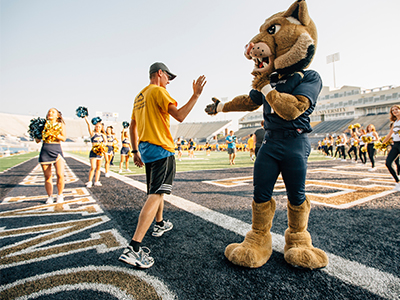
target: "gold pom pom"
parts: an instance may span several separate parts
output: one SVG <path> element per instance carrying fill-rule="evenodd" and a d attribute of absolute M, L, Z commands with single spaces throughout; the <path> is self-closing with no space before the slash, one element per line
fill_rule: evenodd
<path fill-rule="evenodd" d="M 51 122 L 47 120 L 45 124 L 44 128 L 42 132 L 42 138 L 45 143 L 57 142 L 58 141 L 57 137 L 61 134 L 61 130 L 62 128 L 60 123 L 51 123 Z"/>
<path fill-rule="evenodd" d="M 349 124 L 348 129 L 350 129 L 350 130 L 354 128 L 354 125 L 350 125 Z"/>
<path fill-rule="evenodd" d="M 367 152 L 367 147 L 363 146 L 361 149 L 361 152 Z"/>
<path fill-rule="evenodd" d="M 93 145 L 92 150 L 96 155 L 100 155 L 100 156 L 107 152 L 108 149 L 107 146 L 102 143 L 98 143 Z"/>

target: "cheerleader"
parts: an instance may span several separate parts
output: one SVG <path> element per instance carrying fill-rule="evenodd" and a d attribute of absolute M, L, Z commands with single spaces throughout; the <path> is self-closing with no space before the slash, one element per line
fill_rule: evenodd
<path fill-rule="evenodd" d="M 347 138 L 346 134 L 342 134 L 340 137 L 340 141 L 339 146 L 340 156 L 342 156 L 341 162 L 342 161 L 346 161 L 346 150 L 345 152 L 347 142 Z"/>
<path fill-rule="evenodd" d="M 400 182 L 398 174 L 399 169 L 395 171 L 392 165 L 394 161 L 398 159 L 400 152 L 400 105 L 393 105 L 390 110 L 390 119 L 393 123 L 389 133 L 382 142 L 383 144 L 388 142 L 392 137 L 393 141 L 393 145 L 386 159 L 386 166 L 393 177 L 396 183 L 395 190 L 400 192 Z"/>
<path fill-rule="evenodd" d="M 210 156 L 211 150 L 211 146 L 208 141 L 207 143 L 206 141 L 205 148 L 207 157 L 208 156 Z"/>
<path fill-rule="evenodd" d="M 359 155 L 360 159 L 363 164 L 366 164 L 366 154 L 367 150 L 366 149 L 365 142 L 367 138 L 366 136 L 366 132 L 364 129 L 360 129 L 359 136 Z"/>
<path fill-rule="evenodd" d="M 333 136 L 329 134 L 326 142 L 326 147 L 327 147 L 326 149 L 327 155 L 333 158 L 333 150 L 334 140 Z"/>
<path fill-rule="evenodd" d="M 193 159 L 194 157 L 195 142 L 194 142 L 192 138 L 189 140 L 188 147 L 188 154 L 190 159 Z"/>
<path fill-rule="evenodd" d="M 339 160 L 341 156 L 341 150 L 340 145 L 341 141 L 341 137 L 339 134 L 336 138 L 335 145 L 335 151 L 334 158 L 335 160 L 337 155 L 339 152 Z"/>
<path fill-rule="evenodd" d="M 60 142 L 66 140 L 65 122 L 63 120 L 61 112 L 54 108 L 51 108 L 48 112 L 46 118 L 46 123 L 42 132 L 42 139 L 37 138 L 34 140 L 38 143 L 42 140 L 43 142 L 39 157 L 39 162 L 41 165 L 45 179 L 45 187 L 48 197 L 46 204 L 52 204 L 54 201 L 53 194 L 52 171 L 51 165 L 53 164 L 55 168 L 57 179 L 57 186 L 58 194 L 56 200 L 57 203 L 62 203 L 64 199 L 63 195 L 64 183 L 64 174 L 65 162 Z"/>
<path fill-rule="evenodd" d="M 110 177 L 109 171 L 110 167 L 111 160 L 113 156 L 114 152 L 114 145 L 115 139 L 112 131 L 113 129 L 113 127 L 112 126 L 108 126 L 106 129 L 106 141 L 107 151 L 105 154 L 105 177 Z"/>
<path fill-rule="evenodd" d="M 180 137 L 178 137 L 176 144 L 177 145 L 178 157 L 178 161 L 179 161 L 183 160 L 181 159 L 182 155 L 182 141 Z"/>
<path fill-rule="evenodd" d="M 120 153 L 121 157 L 120 164 L 119 173 L 122 173 L 122 168 L 124 160 L 125 162 L 126 170 L 127 172 L 131 172 L 129 168 L 129 162 L 130 152 L 131 146 L 127 130 L 123 130 L 121 133 L 122 147 Z"/>
<path fill-rule="evenodd" d="M 379 141 L 379 136 L 375 129 L 375 127 L 373 124 L 369 124 L 367 127 L 366 131 L 367 143 L 366 142 L 367 148 L 367 153 L 370 160 L 372 167 L 367 171 L 374 171 L 376 170 L 375 165 L 375 154 L 376 150 L 374 146 L 375 142 Z"/>
<path fill-rule="evenodd" d="M 352 158 L 351 153 L 353 152 L 355 157 L 355 161 L 353 162 L 357 163 L 358 156 L 357 155 L 357 148 L 359 141 L 359 140 L 355 131 L 352 131 L 351 133 L 350 144 L 350 148 L 347 153 L 349 156 L 351 160 Z"/>
<path fill-rule="evenodd" d="M 102 186 L 101 182 L 99 181 L 100 177 L 100 170 L 104 153 L 107 151 L 104 145 L 106 141 L 106 137 L 103 124 L 101 122 L 97 122 L 94 127 L 94 131 L 92 128 L 86 115 L 84 118 L 87 124 L 89 133 L 91 138 L 92 148 L 89 155 L 91 167 L 89 173 L 89 181 L 85 184 L 87 188 L 91 188 L 93 185 L 92 180 L 94 176 L 95 178 L 94 186 Z"/>

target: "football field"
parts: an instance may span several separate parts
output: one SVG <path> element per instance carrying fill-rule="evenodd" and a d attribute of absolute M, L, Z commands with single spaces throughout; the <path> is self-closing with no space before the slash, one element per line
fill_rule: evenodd
<path fill-rule="evenodd" d="M 65 203 L 45 204 L 46 198 L 43 173 L 35 157 L 0 174 L 0 272 L 1 276 L 0 299 L 251 299 L 400 299 L 400 193 L 393 190 L 394 182 L 385 166 L 383 157 L 378 157 L 376 172 L 368 172 L 369 165 L 358 164 L 336 160 L 310 161 L 305 189 L 312 202 L 309 229 L 314 245 L 327 253 L 330 261 L 326 268 L 312 271 L 293 268 L 283 259 L 284 233 L 287 227 L 286 194 L 282 179 L 278 179 L 274 191 L 277 206 L 272 228 L 273 254 L 265 265 L 254 270 L 233 265 L 224 256 L 224 247 L 233 242 L 241 242 L 251 227 L 252 177 L 252 164 L 246 155 L 247 165 L 230 167 L 177 172 L 173 187 L 173 194 L 165 197 L 164 218 L 174 223 L 174 228 L 160 237 L 153 237 L 150 229 L 143 241 L 143 245 L 151 249 L 151 255 L 155 260 L 154 266 L 145 270 L 140 270 L 117 260 L 134 233 L 139 213 L 146 199 L 145 174 L 115 173 L 108 179 L 101 174 L 102 187 L 85 188 L 89 169 L 87 159 L 75 155 L 66 157 L 65 188 Z M 197 159 L 208 160 L 204 155 Z M 182 164 L 187 163 L 186 159 L 176 165 Z"/>

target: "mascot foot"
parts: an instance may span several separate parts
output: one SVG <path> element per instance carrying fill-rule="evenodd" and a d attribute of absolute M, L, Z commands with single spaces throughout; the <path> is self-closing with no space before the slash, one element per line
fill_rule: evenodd
<path fill-rule="evenodd" d="M 252 230 L 247 233 L 243 242 L 239 244 L 235 243 L 228 245 L 225 250 L 225 255 L 229 261 L 237 265 L 252 268 L 256 268 L 260 267 L 266 263 L 272 254 L 272 240 L 270 232 L 272 225 L 272 220 L 274 216 L 276 205 L 275 201 L 272 197 L 271 200 L 265 203 L 257 203 L 253 201 L 252 206 L 252 212 L 253 216 L 252 223 Z"/>
<path fill-rule="evenodd" d="M 310 269 L 317 269 L 326 267 L 329 261 L 325 252 L 320 249 L 313 247 L 311 237 L 307 229 L 309 213 L 310 213 L 310 202 L 307 197 L 305 202 L 299 206 L 291 205 L 288 201 L 288 223 L 289 227 L 285 232 L 285 240 L 286 242 L 284 250 L 284 257 L 287 263 L 291 264 L 292 266 Z"/>

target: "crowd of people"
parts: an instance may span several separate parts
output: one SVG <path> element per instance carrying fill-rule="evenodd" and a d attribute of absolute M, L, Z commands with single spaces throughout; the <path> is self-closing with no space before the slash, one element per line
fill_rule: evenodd
<path fill-rule="evenodd" d="M 339 159 L 343 161 L 351 161 L 357 163 L 367 164 L 367 156 L 371 167 L 367 170 L 371 172 L 376 171 L 376 165 L 375 160 L 378 150 L 387 156 L 385 165 L 393 177 L 396 183 L 395 189 L 400 191 L 399 174 L 400 176 L 400 164 L 399 160 L 400 148 L 400 105 L 393 105 L 390 110 L 389 117 L 391 122 L 390 131 L 386 136 L 380 137 L 373 124 L 368 124 L 365 129 L 359 124 L 350 125 L 346 131 L 341 134 L 335 136 L 330 134 L 322 140 L 318 141 L 318 150 L 325 155 L 335 159 Z M 393 162 L 396 166 L 396 171 L 393 167 Z"/>

